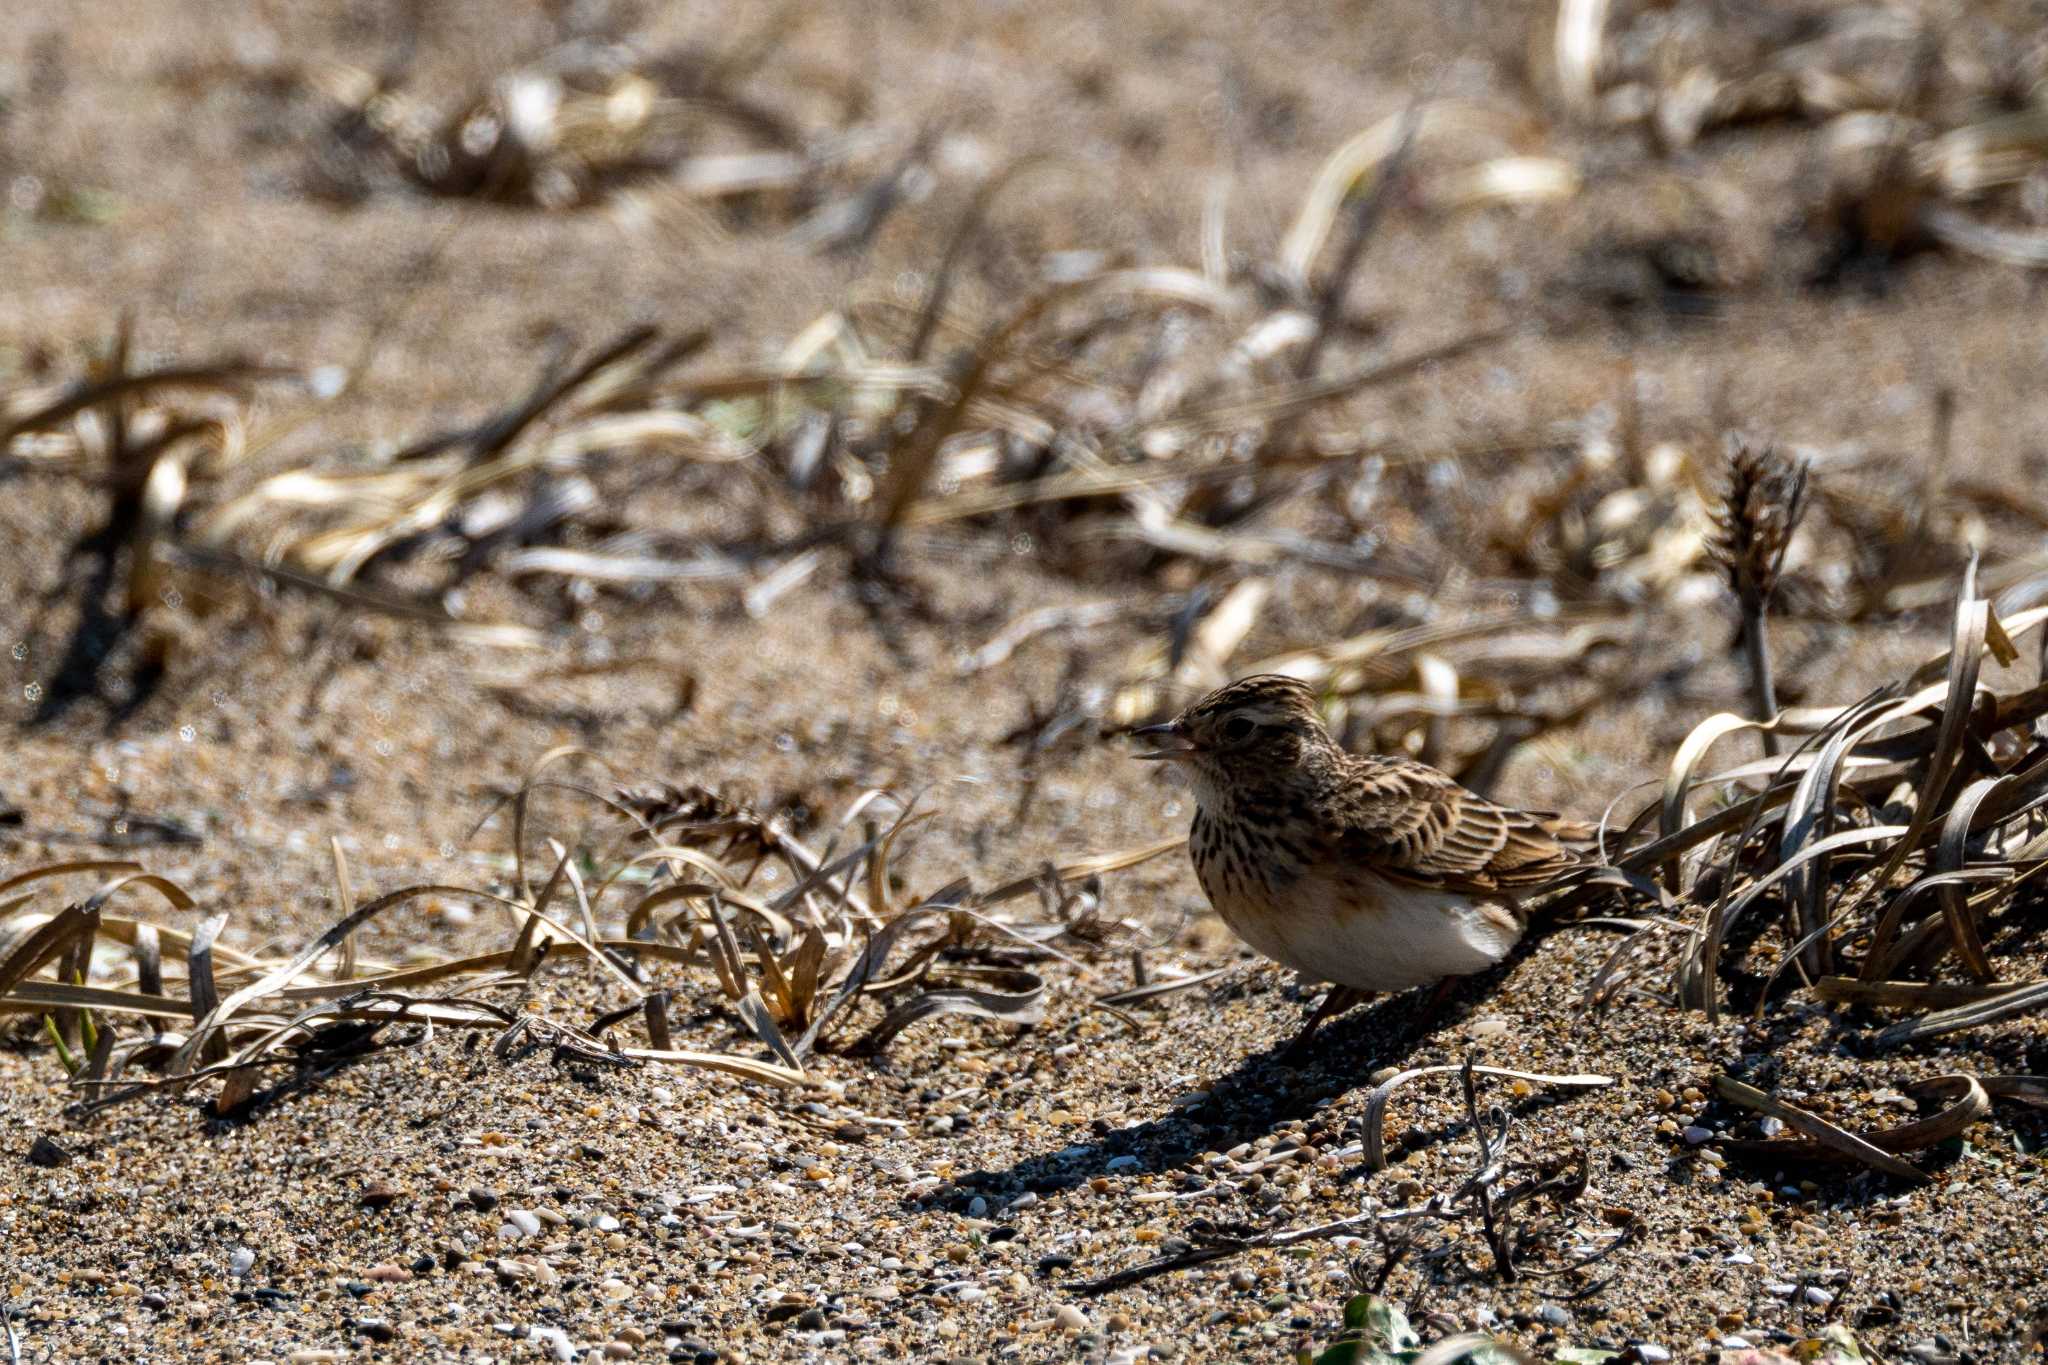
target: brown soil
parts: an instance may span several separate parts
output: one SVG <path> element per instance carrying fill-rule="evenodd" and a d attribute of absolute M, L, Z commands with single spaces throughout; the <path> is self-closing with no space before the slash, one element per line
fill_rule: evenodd
<path fill-rule="evenodd" d="M 1306 1067 L 1276 1060 L 1311 996 L 1234 944 L 1176 855 L 1109 878 L 1106 897 L 1155 972 L 1231 967 L 1229 977 L 1116 1017 L 1087 1002 L 1130 981 L 1120 954 L 1050 969 L 1051 1009 L 1035 1030 L 955 1019 L 913 1028 L 882 1060 L 822 1058 L 822 1091 L 776 1092 L 693 1071 L 588 1072 L 538 1054 L 507 1064 L 451 1035 L 280 1096 L 247 1124 L 212 1125 L 198 1102 L 150 1098 L 77 1122 L 55 1057 L 28 1029 L 0 1058 L 0 1287 L 28 1359 L 197 1360 L 545 1358 L 551 1339 L 691 1360 L 684 1338 L 736 1359 L 1276 1359 L 1334 1336 L 1358 1244 L 1258 1252 L 1089 1300 L 1066 1286 L 1161 1253 L 1194 1221 L 1314 1223 L 1458 1184 L 1474 1159 L 1452 1076 L 1412 1082 L 1391 1103 L 1399 1160 L 1368 1176 L 1352 1151 L 1376 1071 L 1457 1061 L 1615 1077 L 1604 1091 L 1509 1095 L 1517 1157 L 1588 1150 L 1592 1185 L 1558 1237 L 1598 1241 L 1606 1209 L 1639 1216 L 1643 1235 L 1580 1281 L 1499 1283 L 1475 1234 L 1397 1267 L 1387 1288 L 1435 1332 L 1489 1325 L 1536 1351 L 1647 1341 L 1683 1357 L 1804 1337 L 1836 1318 L 1884 1357 L 2015 1359 L 2043 1300 L 2044 1118 L 2002 1105 L 1914 1189 L 1848 1170 L 1719 1167 L 1676 1130 L 1742 1115 L 1704 1099 L 1715 1073 L 1769 1055 L 1773 1083 L 1854 1125 L 1892 1121 L 1900 1085 L 1951 1071 L 2043 1071 L 2048 1033 L 2024 1018 L 1903 1053 L 1871 1053 L 1863 1019 L 1794 1000 L 1765 1025 L 1709 1024 L 1645 996 L 1599 1016 L 1577 1008 L 1612 934 L 1562 929 L 1415 1036 L 1419 1001 L 1386 1001 L 1341 1020 Z M 1952 475 L 2031 496 L 2048 424 L 2048 312 L 2026 273 L 1934 251 L 1817 289 L 1804 130 L 1782 123 L 1722 132 L 1676 161 L 1551 117 L 1526 68 L 1538 7 L 1268 5 L 1257 16 L 1156 0 L 1103 9 L 1062 0 L 1029 6 L 846 6 L 802 25 L 757 83 L 796 116 L 821 102 L 809 70 L 857 80 L 880 127 L 944 126 L 964 157 L 1054 152 L 1061 166 L 1004 199 L 954 301 L 965 317 L 997 308 L 1047 252 L 1096 249 L 1143 263 L 1199 261 L 1205 185 L 1229 175 L 1231 249 L 1263 259 L 1330 148 L 1399 107 L 1422 71 L 1447 93 L 1527 115 L 1529 146 L 1583 165 L 1587 188 L 1568 204 L 1453 215 L 1397 203 L 1374 239 L 1349 301 L 1397 355 L 1503 324 L 1513 335 L 1487 353 L 1357 400 L 1356 432 L 1447 448 L 1617 412 L 1633 385 L 1646 438 L 1707 445 L 1727 417 L 1817 456 L 1816 479 L 1920 478 L 1941 390 L 1958 395 Z M 510 706 L 481 684 L 508 666 L 493 651 L 298 596 L 175 625 L 169 675 L 128 707 L 132 646 L 109 657 L 100 694 L 36 719 L 78 615 L 69 548 L 104 503 L 79 483 L 0 469 L 0 719 L 5 719 L 0 877 L 59 858 L 132 856 L 186 888 L 241 947 L 296 944 L 335 919 L 328 840 L 342 840 L 361 896 L 415 882 L 491 883 L 508 833 L 491 806 L 552 745 L 587 745 L 628 778 L 698 784 L 834 819 L 868 787 L 920 793 L 939 813 L 902 864 L 909 889 L 1001 882 L 1053 859 L 1148 844 L 1186 821 L 1187 792 L 1087 725 L 1044 754 L 1028 803 L 1014 732 L 1075 673 L 1093 712 L 1187 584 L 1048 564 L 977 528 L 914 535 L 901 558 L 923 601 L 879 630 L 838 558 L 757 621 L 726 583 L 572 601 L 482 580 L 469 610 L 549 627 L 561 655 L 655 656 L 696 685 L 680 719 L 669 680 L 604 687 L 560 705 Z M 90 0 L 0 27 L 0 175 L 105 192 L 109 222 L 0 212 L 0 384 L 70 374 L 125 310 L 150 354 L 346 365 L 387 317 L 367 381 L 260 456 L 258 472 L 351 457 L 500 409 L 531 384 L 555 338 L 592 346 L 637 321 L 714 329 L 714 361 L 757 362 L 846 298 L 915 297 L 972 186 L 943 178 L 856 256 L 819 254 L 769 227 L 665 247 L 597 210 L 551 213 L 383 191 L 344 209 L 305 193 L 306 148 L 324 134 L 317 104 L 259 77 L 265 62 L 382 61 L 395 5 L 148 8 Z M 1640 687 L 1514 754 L 1496 794 L 1589 817 L 1662 766 L 1699 718 L 1743 703 L 1723 601 L 1705 593 L 1653 613 Z M 1943 647 L 1940 609 L 1847 625 L 1803 614 L 1777 627 L 1788 695 L 1846 700 Z M 421 91 L 464 91 L 547 46 L 550 8 L 426 6 L 412 80 Z M 1428 526 L 1447 575 L 1553 471 L 1506 461 L 1453 465 L 1388 519 Z M 1683 226 L 1708 232 L 1737 278 L 1705 318 L 1672 313 L 1607 247 Z M 1342 574 L 1288 567 L 1237 662 L 1353 633 L 1372 605 Z M 999 667 L 963 676 L 958 662 L 1027 608 L 1134 598 L 1127 619 L 1039 638 Z M 500 919 L 408 911 L 365 932 L 366 955 L 503 946 Z M 704 972 L 679 978 L 678 1045 L 750 1052 Z M 672 495 L 697 534 L 744 534 L 748 510 L 709 481 Z M 576 967 L 548 968 L 531 1007 L 583 1018 L 613 1003 Z M 720 42 L 736 20 L 723 6 L 684 5 L 644 31 L 650 44 Z M 1708 225 L 1659 222 L 1674 177 L 1726 190 L 1727 213 Z M 1300 1138 L 1323 1154 L 1247 1179 L 1253 1153 Z M 2039 533 L 1991 524 L 1986 550 L 2011 557 Z M 149 845 L 147 817 L 175 820 L 197 843 Z M 73 1154 L 54 1169 L 25 1159 L 42 1133 Z M 572 831 L 588 807 L 550 797 L 544 819 Z M 510 1209 L 547 1216 L 534 1237 L 501 1234 Z"/>

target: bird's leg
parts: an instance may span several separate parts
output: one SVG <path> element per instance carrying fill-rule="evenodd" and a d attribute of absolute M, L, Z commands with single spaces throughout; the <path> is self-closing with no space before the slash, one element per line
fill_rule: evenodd
<path fill-rule="evenodd" d="M 1301 1061 L 1306 1057 L 1309 1045 L 1319 1026 L 1326 1020 L 1368 1000 L 1372 993 L 1340 985 L 1333 985 L 1282 1054 L 1282 1060 L 1291 1064 Z"/>
<path fill-rule="evenodd" d="M 1426 1034 L 1432 1029 L 1454 989 L 1459 978 L 1447 977 L 1438 983 L 1421 1010 L 1411 1031 L 1418 1038 Z"/>

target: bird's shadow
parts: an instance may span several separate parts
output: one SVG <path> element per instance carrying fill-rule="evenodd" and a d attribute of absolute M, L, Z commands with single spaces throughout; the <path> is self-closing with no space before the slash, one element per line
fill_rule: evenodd
<path fill-rule="evenodd" d="M 1432 1006 L 1425 991 L 1383 998 L 1324 1023 L 1306 1057 L 1296 1065 L 1287 1059 L 1290 1043 L 1285 1040 L 1247 1056 L 1212 1085 L 1203 1099 L 1118 1129 L 1098 1121 L 1093 1139 L 1023 1157 L 1005 1169 L 972 1171 L 955 1176 L 937 1202 L 964 1207 L 977 1196 L 998 1212 L 1027 1192 L 1040 1196 L 1071 1189 L 1101 1176 L 1157 1174 L 1180 1168 L 1206 1151 L 1225 1151 L 1263 1136 L 1292 1120 L 1311 1118 L 1324 1105 L 1369 1084 L 1369 1076 L 1390 1058 L 1419 1060 L 1438 1036 L 1454 1033 L 1475 1005 L 1486 999 L 1517 959 L 1513 957 L 1492 971 L 1464 982 L 1439 1005 Z M 1455 1129 L 1422 1136 L 1422 1147 L 1446 1139 Z"/>

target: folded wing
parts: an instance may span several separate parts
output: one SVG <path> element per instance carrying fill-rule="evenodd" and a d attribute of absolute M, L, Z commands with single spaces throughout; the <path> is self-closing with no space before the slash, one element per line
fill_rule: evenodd
<path fill-rule="evenodd" d="M 1344 797 L 1330 806 L 1331 827 L 1325 832 L 1339 857 L 1396 880 L 1477 897 L 1508 900 L 1537 891 L 1583 865 L 1583 859 L 1559 838 L 1575 831 L 1572 824 L 1553 815 L 1505 808 L 1468 790 L 1432 767 L 1403 758 L 1357 758 Z"/>

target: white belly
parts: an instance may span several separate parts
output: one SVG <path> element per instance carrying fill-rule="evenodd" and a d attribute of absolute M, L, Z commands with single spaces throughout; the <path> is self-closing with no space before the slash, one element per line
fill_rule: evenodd
<path fill-rule="evenodd" d="M 1314 979 L 1374 992 L 1396 992 L 1486 970 L 1503 959 L 1520 937 L 1520 927 L 1509 914 L 1454 894 L 1407 886 L 1353 871 L 1339 883 L 1306 875 L 1275 895 L 1271 903 L 1249 903 L 1234 897 L 1211 897 L 1232 930 L 1257 951 Z"/>

